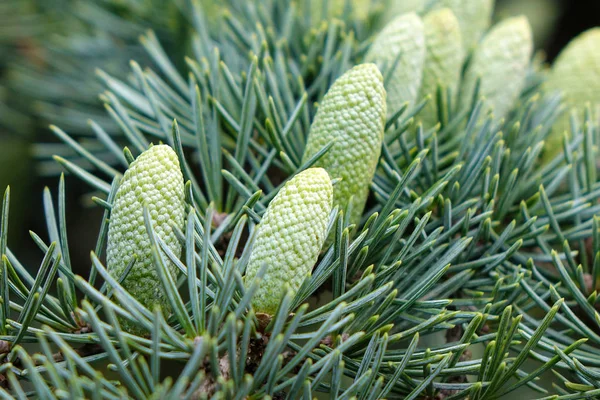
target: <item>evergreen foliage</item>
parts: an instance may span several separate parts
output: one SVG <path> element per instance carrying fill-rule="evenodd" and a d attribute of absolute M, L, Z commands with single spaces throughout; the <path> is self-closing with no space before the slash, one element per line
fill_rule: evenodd
<path fill-rule="evenodd" d="M 311 274 L 297 287 L 282 286 L 270 292 L 260 284 L 269 278 L 269 265 L 252 263 L 253 244 L 261 238 L 260 225 L 281 189 L 335 153 L 335 139 L 305 154 L 311 126 L 335 81 L 366 58 L 379 30 L 387 2 L 373 1 L 368 16 L 347 0 L 337 18 L 326 19 L 311 10 L 313 0 L 229 0 L 220 5 L 189 0 L 156 14 L 157 1 L 96 1 L 75 1 L 72 16 L 82 29 L 67 35 L 48 57 L 53 67 L 36 78 L 29 66 L 22 66 L 21 91 L 48 101 L 53 132 L 65 145 L 51 147 L 57 165 L 90 187 L 95 204 L 105 210 L 95 248 L 90 250 L 90 276 L 75 275 L 69 252 L 78 241 L 67 233 L 66 178 L 61 174 L 56 191 L 43 192 L 47 232 L 30 234 L 43 256 L 40 266 L 24 266 L 7 242 L 11 190 L 5 191 L 0 222 L 0 354 L 0 398 L 107 398 L 307 399 L 323 395 L 336 399 L 497 399 L 526 385 L 548 400 L 600 397 L 597 291 L 600 284 L 600 190 L 596 163 L 600 134 L 591 104 L 583 115 L 573 114 L 559 154 L 543 161 L 546 141 L 565 109 L 560 94 L 544 88 L 545 71 L 533 63 L 525 68 L 519 95 L 502 99 L 502 118 L 496 117 L 482 94 L 483 77 L 470 76 L 467 83 L 441 82 L 433 95 L 387 110 L 381 151 L 363 214 L 341 202 L 329 214 L 325 244 Z M 171 234 L 166 240 L 148 207 L 134 210 L 144 254 L 129 253 L 129 262 L 116 274 L 104 261 L 111 226 L 123 178 L 133 160 L 158 143 L 170 146 L 178 159 L 184 182 L 184 224 L 170 223 Z M 147 308 L 148 302 L 125 288 L 139 256 L 147 256 L 169 307 Z M 124 58 L 138 55 L 139 46 L 112 54 L 116 45 L 128 49 L 147 14 L 157 30 L 142 35 L 143 55 L 123 70 Z M 92 80 L 76 70 L 98 62 L 105 115 L 89 100 L 96 94 Z M 277 296 L 267 316 L 253 307 L 257 296 Z M 390 83 L 401 56 L 381 67 L 384 86 Z M 438 123 L 421 124 L 420 111 L 436 109 Z M 466 57 L 462 70 L 468 72 L 477 58 Z M 103 36 L 96 30 L 110 25 L 114 35 Z M 272 241 L 284 250 L 285 237 Z M 555 376 L 552 388 L 540 381 Z"/>

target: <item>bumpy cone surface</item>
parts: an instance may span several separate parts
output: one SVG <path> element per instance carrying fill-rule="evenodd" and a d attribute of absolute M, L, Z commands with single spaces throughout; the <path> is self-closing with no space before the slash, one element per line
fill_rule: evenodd
<path fill-rule="evenodd" d="M 462 33 L 463 45 L 467 51 L 476 46 L 482 35 L 486 31 L 490 25 L 494 6 L 494 0 L 440 0 L 439 6 L 450 8 L 456 16 L 460 24 Z"/>
<path fill-rule="evenodd" d="M 568 110 L 575 110 L 582 117 L 586 104 L 590 103 L 596 116 L 600 114 L 600 28 L 593 28 L 581 34 L 571 41 L 565 49 L 560 53 L 553 66 L 548 80 L 546 84 L 549 91 L 561 91 Z M 554 125 L 547 149 L 553 156 L 562 149 L 562 134 L 569 129 L 570 112 L 565 112 Z"/>
<path fill-rule="evenodd" d="M 275 314 L 285 284 L 287 283 L 294 292 L 298 290 L 304 280 L 310 273 L 317 260 L 325 239 L 328 221 L 332 209 L 333 187 L 329 176 L 323 168 L 310 168 L 298 174 L 285 184 L 269 205 L 258 227 L 255 240 L 246 273 L 245 282 L 250 285 L 263 265 L 267 265 L 267 270 L 252 301 L 255 311 L 271 315 Z"/>
<path fill-rule="evenodd" d="M 435 125 L 438 121 L 438 112 L 435 97 L 438 86 L 443 85 L 452 95 L 457 95 L 463 61 L 463 53 L 462 40 L 459 23 L 453 12 L 448 7 L 430 12 L 423 20 L 425 30 L 426 52 L 420 98 L 430 94 L 432 98 L 419 115 L 425 126 L 429 127 Z"/>
<path fill-rule="evenodd" d="M 494 27 L 484 38 L 475 51 L 469 67 L 465 75 L 461 93 L 461 102 L 464 107 L 471 104 L 474 89 L 478 78 L 481 78 L 480 95 L 485 97 L 487 106 L 493 109 L 494 115 L 498 118 L 503 118 L 512 107 L 519 96 L 524 86 L 533 48 L 531 29 L 526 18 L 522 17 L 513 17 L 505 20 Z"/>
<path fill-rule="evenodd" d="M 381 67 L 392 68 L 398 56 L 401 56 L 386 86 L 388 114 L 393 115 L 407 101 L 414 105 L 416 101 L 422 78 L 423 65 L 425 57 L 425 46 L 424 27 L 420 18 L 414 13 L 408 13 L 400 16 L 391 21 L 376 37 L 365 58 L 366 62 L 375 63 Z"/>
<path fill-rule="evenodd" d="M 181 254 L 181 246 L 170 224 L 183 228 L 185 216 L 184 199 L 184 181 L 176 153 L 168 145 L 156 145 L 145 151 L 130 165 L 121 182 L 111 211 L 108 235 L 107 256 L 108 271 L 117 279 L 122 275 L 134 255 L 138 257 L 136 263 L 122 283 L 124 288 L 146 307 L 151 310 L 157 304 L 167 313 L 169 312 L 167 301 L 153 263 L 150 241 L 144 222 L 143 209 L 144 205 L 148 208 L 155 232 L 177 256 Z M 127 321 L 123 321 L 125 330 L 137 332 L 137 327 L 128 326 Z M 175 272 L 175 266 L 169 265 L 171 272 Z"/>
<path fill-rule="evenodd" d="M 384 88 L 382 75 L 374 64 L 362 64 L 356 66 L 336 80 L 320 104 L 311 128 L 303 159 L 303 163 L 332 141 L 336 141 L 327 153 L 317 161 L 316 166 L 325 168 L 332 179 L 341 178 L 340 182 L 335 185 L 334 194 L 334 203 L 345 209 L 353 195 L 351 219 L 352 223 L 358 223 L 368 196 L 370 183 L 373 178 L 380 154 L 383 138 L 386 113 L 386 92 Z"/>

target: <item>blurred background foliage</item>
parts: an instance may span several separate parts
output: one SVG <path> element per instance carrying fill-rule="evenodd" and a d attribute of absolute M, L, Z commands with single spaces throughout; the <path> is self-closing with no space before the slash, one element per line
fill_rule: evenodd
<path fill-rule="evenodd" d="M 189 31 L 192 25 L 184 11 L 186 0 L 0 0 L 0 147 L 4 150 L 0 159 L 0 188 L 11 185 L 11 213 L 10 246 L 27 265 L 36 265 L 41 256 L 28 236 L 28 229 L 40 232 L 45 230 L 44 210 L 42 196 L 44 186 L 55 187 L 60 167 L 51 158 L 57 152 L 64 154 L 66 147 L 53 137 L 48 124 L 56 124 L 66 131 L 82 138 L 94 136 L 94 127 L 87 122 L 92 118 L 110 135 L 121 130 L 106 111 L 100 97 L 106 85 L 102 71 L 127 81 L 130 60 L 136 60 L 142 67 L 150 63 L 140 36 L 151 28 L 169 58 L 183 71 L 185 55 L 192 52 Z M 538 58 L 550 63 L 571 39 L 589 28 L 600 25 L 600 0 L 497 0 L 494 19 L 498 20 L 514 15 L 526 14 L 533 28 Z M 79 180 L 67 177 L 69 216 L 69 233 L 78 239 L 78 246 L 72 248 L 71 258 L 75 273 L 86 276 L 89 265 L 89 251 L 94 245 L 103 210 L 84 202 L 82 194 L 89 191 Z M 212 0 L 203 0 L 205 12 L 211 24 L 223 23 L 211 11 Z M 408 4 L 416 0 L 403 0 Z"/>
<path fill-rule="evenodd" d="M 12 185 L 11 225 L 18 229 L 11 229 L 10 246 L 25 257 L 37 257 L 33 242 L 27 237 L 29 229 L 44 230 L 42 196 L 43 186 L 54 186 L 61 167 L 50 156 L 67 148 L 54 139 L 48 124 L 56 124 L 70 133 L 84 137 L 94 135 L 94 128 L 87 122 L 93 118 L 109 134 L 119 130 L 104 108 L 100 97 L 104 86 L 101 70 L 126 81 L 130 60 L 136 60 L 141 66 L 148 65 L 148 57 L 139 36 L 151 28 L 162 45 L 168 57 L 183 70 L 185 55 L 191 53 L 189 29 L 193 25 L 184 11 L 187 0 L 1 0 L 0 5 L 0 146 L 4 150 L 0 162 L 0 187 Z M 600 25 L 600 3 L 596 0 L 498 0 L 494 14 L 496 20 L 513 15 L 526 14 L 533 28 L 536 46 L 542 59 L 550 63 L 571 38 L 591 27 Z M 69 230 L 80 239 L 79 253 L 72 254 L 74 266 L 80 265 L 82 270 L 76 272 L 85 275 L 88 264 L 87 249 L 92 247 L 95 237 L 85 237 L 96 230 L 101 218 L 101 210 L 83 203 L 83 195 L 88 189 L 67 177 L 69 190 Z M 210 24 L 224 23 L 215 15 L 213 0 L 202 0 Z"/>

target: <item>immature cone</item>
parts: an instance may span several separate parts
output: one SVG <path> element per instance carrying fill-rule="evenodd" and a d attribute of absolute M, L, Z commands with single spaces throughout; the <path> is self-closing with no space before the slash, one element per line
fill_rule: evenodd
<path fill-rule="evenodd" d="M 438 86 L 442 86 L 456 97 L 459 84 L 464 55 L 459 22 L 453 12 L 447 8 L 443 8 L 431 12 L 423 18 L 425 32 L 426 52 L 423 74 L 423 79 L 419 99 L 431 94 L 432 98 L 427 104 L 425 108 L 420 112 L 419 116 L 425 126 L 430 127 L 438 123 L 438 109 L 435 97 Z"/>
<path fill-rule="evenodd" d="M 353 68 L 337 79 L 321 102 L 310 130 L 304 155 L 303 162 L 307 161 L 329 143 L 334 141 L 333 146 L 317 161 L 316 166 L 325 168 L 332 179 L 342 178 L 334 187 L 334 203 L 345 210 L 352 196 L 350 219 L 354 223 L 359 223 L 368 195 L 370 186 L 379 158 L 383 139 L 386 113 L 386 92 L 384 88 L 382 75 L 374 64 L 361 64 Z"/>
<path fill-rule="evenodd" d="M 482 35 L 490 26 L 494 5 L 494 0 L 440 0 L 432 3 L 434 10 L 441 8 L 449 8 L 456 16 L 461 28 L 463 48 L 468 51 L 472 49 L 480 39 Z M 392 18 L 408 12 L 422 12 L 431 2 L 424 0 L 387 0 L 386 5 L 385 12 L 382 18 L 386 23 Z"/>
<path fill-rule="evenodd" d="M 285 284 L 294 292 L 298 290 L 306 277 L 310 274 L 324 243 L 329 216 L 332 210 L 333 188 L 329 175 L 323 168 L 310 168 L 300 173 L 287 182 L 270 203 L 258 227 L 245 278 L 246 285 L 250 285 L 263 265 L 266 265 L 267 270 L 252 301 L 255 312 L 272 315 L 276 312 Z"/>
<path fill-rule="evenodd" d="M 600 28 L 593 28 L 581 34 L 571 41 L 559 55 L 552 68 L 546 86 L 549 91 L 561 91 L 567 110 L 575 110 L 581 119 L 586 104 L 590 104 L 595 116 L 600 115 Z M 569 131 L 570 112 L 565 112 L 554 125 L 547 149 L 549 155 L 553 155 L 562 150 L 562 138 L 565 131 Z"/>
<path fill-rule="evenodd" d="M 469 106 L 473 100 L 472 96 L 478 79 L 481 79 L 479 96 L 485 96 L 487 107 L 493 109 L 494 115 L 498 118 L 503 118 L 510 110 L 519 96 L 524 86 L 533 48 L 531 29 L 526 18 L 522 17 L 513 17 L 505 20 L 496 25 L 484 38 L 474 52 L 473 57 L 464 78 L 461 93 L 461 103 L 463 107 Z"/>
<path fill-rule="evenodd" d="M 116 278 L 120 278 L 135 254 L 137 261 L 121 285 L 143 305 L 151 311 L 158 304 L 167 315 L 170 311 L 167 300 L 154 267 L 150 241 L 144 222 L 143 207 L 147 207 L 151 218 L 154 231 L 178 257 L 181 252 L 181 246 L 173 230 L 172 225 L 183 228 L 185 216 L 184 201 L 184 183 L 177 155 L 168 145 L 156 145 L 143 152 L 129 167 L 120 184 L 112 207 L 108 232 L 107 263 L 109 273 Z M 128 331 L 141 333 L 137 327 L 123 320 L 123 328 Z M 175 273 L 176 266 L 169 264 L 170 273 Z"/>
<path fill-rule="evenodd" d="M 406 101 L 414 105 L 416 101 L 422 78 L 423 65 L 425 57 L 425 44 L 424 27 L 420 18 L 414 13 L 408 13 L 400 16 L 391 21 L 377 36 L 371 46 L 365 58 L 366 61 L 388 69 L 395 67 L 386 85 L 387 97 L 387 110 L 390 115 L 396 113 Z"/>
<path fill-rule="evenodd" d="M 464 49 L 468 51 L 476 46 L 482 35 L 490 26 L 495 0 L 440 0 L 439 6 L 451 9 L 459 21 L 461 29 Z"/>

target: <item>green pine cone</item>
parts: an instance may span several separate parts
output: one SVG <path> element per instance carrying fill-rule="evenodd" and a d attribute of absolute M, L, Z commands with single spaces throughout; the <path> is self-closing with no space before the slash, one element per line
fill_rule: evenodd
<path fill-rule="evenodd" d="M 477 80 L 481 78 L 480 95 L 485 97 L 488 110 L 492 109 L 496 118 L 504 118 L 518 98 L 524 86 L 533 50 L 532 35 L 530 25 L 525 17 L 515 17 L 504 20 L 492 28 L 475 50 L 468 69 L 465 74 L 461 92 L 461 103 L 464 108 L 470 105 Z"/>
<path fill-rule="evenodd" d="M 423 80 L 419 99 L 431 94 L 432 98 L 419 115 L 425 127 L 431 127 L 438 122 L 438 111 L 435 96 L 439 85 L 443 85 L 452 95 L 457 96 L 464 55 L 462 44 L 462 40 L 459 22 L 453 12 L 448 7 L 433 11 L 423 18 L 425 32 L 426 52 L 423 74 Z"/>
<path fill-rule="evenodd" d="M 463 48 L 468 51 L 475 47 L 482 35 L 489 27 L 491 23 L 495 0 L 439 0 L 433 4 L 433 9 L 448 8 L 454 13 L 460 25 L 462 37 Z M 419 13 L 423 12 L 428 5 L 427 0 L 387 0 L 386 5 L 385 12 L 382 18 L 384 22 L 388 22 L 392 18 L 399 15 L 410 12 L 415 12 Z"/>
<path fill-rule="evenodd" d="M 600 28 L 593 28 L 574 38 L 558 56 L 549 75 L 546 87 L 549 91 L 561 91 L 567 110 L 575 110 L 582 119 L 586 104 L 590 104 L 595 116 L 600 115 L 600 55 Z M 570 130 L 570 112 L 564 112 L 554 125 L 548 143 L 546 157 L 551 158 L 562 150 L 562 141 L 563 133 Z"/>
<path fill-rule="evenodd" d="M 425 40 L 423 22 L 415 13 L 408 13 L 400 16 L 391 21 L 377 36 L 371 46 L 365 58 L 366 62 L 375 63 L 381 67 L 392 68 L 398 56 L 401 56 L 386 86 L 387 96 L 387 107 L 389 115 L 396 113 L 406 101 L 414 105 L 416 101 L 422 79 L 423 65 L 425 58 Z"/>
<path fill-rule="evenodd" d="M 336 141 L 328 152 L 317 161 L 316 166 L 325 168 L 332 179 L 342 178 L 334 187 L 334 203 L 345 209 L 352 195 L 350 220 L 354 223 L 359 223 L 368 195 L 370 186 L 380 155 L 384 132 L 386 113 L 386 92 L 383 86 L 383 78 L 375 64 L 361 64 L 353 68 L 337 79 L 321 102 L 311 127 L 303 159 L 305 162 L 332 141 Z"/>
<path fill-rule="evenodd" d="M 477 45 L 482 35 L 490 26 L 495 0 L 440 0 L 439 7 L 446 7 L 451 9 L 459 21 L 461 28 L 463 43 L 463 48 L 468 51 Z"/>
<path fill-rule="evenodd" d="M 276 312 L 284 286 L 287 283 L 292 291 L 297 292 L 306 277 L 310 275 L 324 242 L 333 199 L 333 187 L 329 176 L 323 168 L 309 168 L 289 180 L 270 203 L 258 227 L 245 278 L 246 285 L 250 285 L 263 265 L 267 265 L 267 270 L 252 301 L 253 306 L 256 312 L 272 315 Z"/>
<path fill-rule="evenodd" d="M 156 145 L 143 152 L 128 168 L 118 188 L 111 212 L 108 234 L 107 255 L 108 272 L 117 279 L 122 275 L 134 255 L 139 258 L 121 285 L 142 304 L 151 310 L 158 304 L 167 315 L 171 311 L 153 264 L 150 241 L 144 224 L 143 207 L 147 207 L 156 233 L 177 256 L 181 254 L 181 246 L 170 224 L 183 228 L 185 216 L 184 185 L 182 173 L 176 153 L 168 145 Z M 122 326 L 127 331 L 141 333 L 136 326 L 131 326 L 125 319 Z M 170 272 L 175 273 L 176 266 L 169 264 Z"/>

